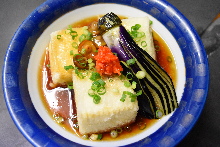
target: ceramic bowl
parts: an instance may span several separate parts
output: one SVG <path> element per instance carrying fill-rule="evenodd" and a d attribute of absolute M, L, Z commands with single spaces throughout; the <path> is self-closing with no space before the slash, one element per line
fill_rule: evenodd
<path fill-rule="evenodd" d="M 3 87 L 7 106 L 12 118 L 20 131 L 34 146 L 79 146 L 83 145 L 94 146 L 122 146 L 126 145 L 135 146 L 144 145 L 155 146 L 174 146 L 189 132 L 197 120 L 204 105 L 208 89 L 209 75 L 208 63 L 204 49 L 199 37 L 194 29 L 187 19 L 174 7 L 166 1 L 160 0 L 156 1 L 152 0 L 137 0 L 129 1 L 121 0 L 101 1 L 97 0 L 93 1 L 89 0 L 61 0 L 57 1 L 53 0 L 48 0 L 31 13 L 24 21 L 15 34 L 11 41 L 5 57 L 5 62 L 3 70 Z M 171 114 L 164 117 L 144 132 L 129 138 L 117 141 L 106 142 L 108 141 L 95 142 L 84 140 L 65 130 L 53 121 L 45 109 L 40 97 L 38 83 L 38 73 L 40 61 L 45 49 L 49 42 L 51 32 L 65 28 L 70 24 L 87 17 L 107 13 L 111 12 L 128 17 L 147 16 L 153 21 L 153 29 L 165 40 L 174 56 L 177 67 L 177 83 L 176 90 L 179 103 L 179 107 Z"/>

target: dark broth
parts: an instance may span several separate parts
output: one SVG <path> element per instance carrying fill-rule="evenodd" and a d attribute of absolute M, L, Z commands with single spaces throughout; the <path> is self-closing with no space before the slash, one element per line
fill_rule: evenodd
<path fill-rule="evenodd" d="M 39 71 L 39 78 L 43 80 L 39 80 L 39 89 L 41 96 L 43 102 L 46 109 L 51 117 L 55 122 L 54 115 L 59 115 L 64 119 L 63 123 L 58 123 L 64 129 L 73 133 L 81 137 L 82 135 L 78 132 L 76 114 L 76 109 L 74 99 L 74 91 L 67 89 L 69 88 L 61 87 L 63 86 L 53 89 L 49 86 L 52 80 L 49 67 L 46 65 L 49 65 L 48 53 L 47 48 L 40 64 L 41 65 Z M 176 85 L 176 67 L 175 62 L 173 56 L 164 40 L 155 32 L 153 30 L 153 34 L 154 42 L 156 47 L 157 59 L 158 63 L 163 67 L 173 80 L 174 85 Z M 108 141 L 118 140 L 128 138 L 133 136 L 147 129 L 152 126 L 155 122 L 160 120 L 152 119 L 148 119 L 137 116 L 136 121 L 132 124 L 127 127 L 127 129 L 123 128 L 123 130 L 116 139 L 111 137 L 109 132 L 103 134 L 103 140 Z M 92 22 L 98 20 L 99 16 L 87 18 L 72 25 L 73 27 L 77 27 L 88 26 Z M 142 130 L 144 126 L 145 123 L 147 127 Z M 120 18 L 125 18 L 124 16 Z"/>

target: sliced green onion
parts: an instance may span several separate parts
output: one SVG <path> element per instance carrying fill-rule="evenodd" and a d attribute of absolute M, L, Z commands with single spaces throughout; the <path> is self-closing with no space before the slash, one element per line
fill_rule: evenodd
<path fill-rule="evenodd" d="M 82 56 L 79 58 L 75 60 L 77 61 L 82 61 L 84 58 L 82 54 L 74 54 L 74 57 L 78 56 Z"/>
<path fill-rule="evenodd" d="M 112 130 L 110 133 L 110 136 L 113 138 L 117 138 L 118 136 L 118 132 L 116 130 Z"/>
<path fill-rule="evenodd" d="M 121 128 L 117 128 L 116 130 L 119 134 L 122 133 L 123 129 Z"/>
<path fill-rule="evenodd" d="M 131 102 L 135 102 L 137 98 L 137 95 L 128 91 L 123 91 L 122 98 L 121 96 L 120 102 L 121 100 L 123 103 L 128 95 L 131 100 Z"/>
<path fill-rule="evenodd" d="M 101 86 L 99 82 L 96 81 L 92 83 L 91 89 L 96 91 L 100 86 Z"/>
<path fill-rule="evenodd" d="M 163 112 L 161 110 L 157 110 L 156 113 L 156 118 L 161 118 L 163 116 Z"/>
<path fill-rule="evenodd" d="M 129 72 L 130 73 L 127 73 L 126 77 L 128 80 L 132 80 L 133 76 L 133 74 Z"/>
<path fill-rule="evenodd" d="M 142 95 L 142 90 L 138 90 L 140 91 L 137 91 L 136 95 L 138 95 L 136 96 Z"/>
<path fill-rule="evenodd" d="M 66 29 L 70 31 L 67 33 L 71 35 L 73 40 L 75 39 L 76 36 L 77 38 L 78 34 L 77 32 L 73 30 L 71 25 L 69 25 L 69 27 L 70 28 Z"/>
<path fill-rule="evenodd" d="M 73 55 L 73 50 L 71 50 L 70 53 L 70 55 Z"/>
<path fill-rule="evenodd" d="M 81 54 L 85 54 L 86 53 L 86 49 L 84 48 L 83 49 L 82 47 Z"/>
<path fill-rule="evenodd" d="M 142 47 L 146 47 L 147 45 L 146 41 L 142 41 L 141 44 Z"/>
<path fill-rule="evenodd" d="M 78 63 L 83 67 L 86 67 L 87 65 L 87 63 L 83 63 L 82 62 Z M 79 61 L 80 61 L 80 60 L 79 59 Z"/>
<path fill-rule="evenodd" d="M 99 82 L 101 86 L 105 86 L 106 83 L 101 79 L 99 79 L 98 82 Z"/>
<path fill-rule="evenodd" d="M 153 23 L 154 22 L 150 20 L 149 24 L 152 25 Z"/>
<path fill-rule="evenodd" d="M 88 31 L 86 31 L 86 34 L 82 34 L 79 38 L 79 42 L 81 42 L 85 40 L 91 40 L 92 38 L 92 34 Z"/>
<path fill-rule="evenodd" d="M 93 81 L 95 81 L 101 78 L 100 74 L 97 72 L 92 72 L 92 73 L 89 79 Z"/>
<path fill-rule="evenodd" d="M 78 44 L 75 42 L 73 42 L 72 45 L 73 48 L 78 49 Z"/>
<path fill-rule="evenodd" d="M 127 96 L 123 93 L 121 98 L 120 101 L 124 102 L 126 97 Z"/>
<path fill-rule="evenodd" d="M 93 69 L 95 67 L 95 63 L 91 62 L 93 63 L 90 63 L 88 64 L 89 68 L 89 70 Z"/>
<path fill-rule="evenodd" d="M 132 89 L 136 89 L 136 87 L 137 83 L 134 81 L 132 81 L 131 87 Z"/>
<path fill-rule="evenodd" d="M 100 87 L 97 89 L 97 93 L 100 95 L 104 95 L 106 92 L 106 91 L 105 87 Z"/>
<path fill-rule="evenodd" d="M 61 35 L 57 35 L 57 38 L 58 40 L 61 39 Z"/>
<path fill-rule="evenodd" d="M 78 36 L 78 35 L 76 31 L 71 31 L 69 34 L 71 35 L 73 40 L 76 39 L 74 38 Z"/>
<path fill-rule="evenodd" d="M 80 79 L 84 79 L 85 76 L 77 69 L 79 68 L 75 68 L 75 73 Z"/>
<path fill-rule="evenodd" d="M 64 66 L 65 71 L 66 70 L 73 69 L 75 68 L 71 65 L 67 66 Z"/>
<path fill-rule="evenodd" d="M 130 59 L 126 61 L 127 65 L 131 65 L 135 64 L 135 59 Z"/>
<path fill-rule="evenodd" d="M 131 31 L 135 31 L 139 29 L 141 26 L 140 24 L 134 24 L 136 25 L 131 27 Z"/>
<path fill-rule="evenodd" d="M 93 134 L 88 138 L 94 141 L 99 140 L 103 139 L 102 138 L 102 134 Z"/>
<path fill-rule="evenodd" d="M 72 89 L 73 89 L 73 83 L 71 82 L 67 84 L 67 88 Z"/>
<path fill-rule="evenodd" d="M 113 82 L 113 79 L 111 78 L 109 78 L 109 82 Z"/>
<path fill-rule="evenodd" d="M 98 138 L 96 139 L 101 140 L 102 138 L 102 134 L 98 134 Z"/>
<path fill-rule="evenodd" d="M 79 38 L 79 42 L 81 42 L 86 39 L 86 35 L 84 34 L 82 34 Z"/>
<path fill-rule="evenodd" d="M 88 90 L 88 95 L 90 96 L 94 96 L 95 94 L 95 92 L 91 89 Z"/>
<path fill-rule="evenodd" d="M 128 81 L 124 81 L 124 86 L 126 87 L 130 87 L 131 85 L 132 84 Z"/>
<path fill-rule="evenodd" d="M 93 61 L 90 57 L 87 61 L 88 63 L 92 63 Z"/>
<path fill-rule="evenodd" d="M 125 78 L 125 77 L 122 73 L 119 77 L 120 80 L 124 80 Z M 132 74 L 131 75 L 132 77 Z M 130 77 L 130 76 L 129 75 L 129 77 Z"/>
<path fill-rule="evenodd" d="M 139 71 L 136 73 L 136 77 L 139 79 L 143 79 L 146 75 L 147 74 L 143 71 Z"/>
<path fill-rule="evenodd" d="M 98 95 L 96 94 L 92 96 L 93 98 L 93 102 L 96 104 L 100 103 L 101 97 Z"/>

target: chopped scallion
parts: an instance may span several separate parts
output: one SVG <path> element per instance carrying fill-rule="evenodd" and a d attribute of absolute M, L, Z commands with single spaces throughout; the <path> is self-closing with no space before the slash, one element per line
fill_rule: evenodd
<path fill-rule="evenodd" d="M 134 81 L 132 81 L 131 88 L 134 89 L 136 88 L 137 83 Z"/>
<path fill-rule="evenodd" d="M 136 77 L 139 79 L 143 79 L 146 75 L 147 74 L 143 71 L 139 71 L 136 73 Z"/>
<path fill-rule="evenodd" d="M 93 61 L 90 57 L 87 61 L 88 63 L 92 63 Z"/>
<path fill-rule="evenodd" d="M 142 41 L 141 44 L 142 47 L 146 47 L 147 45 L 146 41 Z"/>
<path fill-rule="evenodd" d="M 127 73 L 126 77 L 128 80 L 132 80 L 133 76 L 133 74 L 129 72 L 130 73 Z"/>
<path fill-rule="evenodd" d="M 105 87 L 100 87 L 97 89 L 97 93 L 100 95 L 104 95 L 106 92 L 106 91 Z"/>
<path fill-rule="evenodd" d="M 83 49 L 82 47 L 81 54 L 85 54 L 86 53 L 86 49 L 84 48 Z"/>
<path fill-rule="evenodd" d="M 100 103 L 101 97 L 98 95 L 96 94 L 92 96 L 93 98 L 93 102 L 96 104 Z"/>
<path fill-rule="evenodd" d="M 131 65 L 135 64 L 135 59 L 133 58 L 134 59 L 130 59 L 126 61 L 127 65 Z"/>
<path fill-rule="evenodd" d="M 61 35 L 57 35 L 57 38 L 58 40 L 61 39 Z"/>
<path fill-rule="evenodd" d="M 118 132 L 116 130 L 112 130 L 110 133 L 110 136 L 113 138 L 117 138 L 118 136 Z"/>
<path fill-rule="evenodd" d="M 128 81 L 124 81 L 124 86 L 126 87 L 130 87 L 131 85 L 132 84 Z"/>
<path fill-rule="evenodd" d="M 73 55 L 73 50 L 71 50 L 70 53 L 70 55 Z"/>
<path fill-rule="evenodd" d="M 78 44 L 75 42 L 73 42 L 72 45 L 73 48 L 78 49 Z"/>
<path fill-rule="evenodd" d="M 92 72 L 91 77 L 90 75 L 90 80 L 95 81 L 101 78 L 100 74 L 97 72 Z"/>
<path fill-rule="evenodd" d="M 73 83 L 71 82 L 67 84 L 67 88 L 69 89 L 73 89 Z"/>
<path fill-rule="evenodd" d="M 73 69 L 75 68 L 71 65 L 67 66 L 64 66 L 65 71 L 66 70 Z"/>
<path fill-rule="evenodd" d="M 78 68 L 75 68 L 75 73 L 80 79 L 84 79 L 85 76 L 82 74 L 83 73 L 79 71 Z"/>
<path fill-rule="evenodd" d="M 161 118 L 163 116 L 163 112 L 161 110 L 157 110 L 156 113 L 156 118 Z"/>

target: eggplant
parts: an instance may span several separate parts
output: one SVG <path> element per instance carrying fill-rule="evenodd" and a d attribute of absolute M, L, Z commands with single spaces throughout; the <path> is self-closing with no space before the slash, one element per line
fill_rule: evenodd
<path fill-rule="evenodd" d="M 131 59 L 135 59 L 136 62 L 134 64 L 127 66 L 123 66 L 123 74 L 126 75 L 129 71 L 133 76 L 132 80 L 136 81 L 137 85 L 136 92 L 142 89 L 142 95 L 139 95 L 137 98 L 139 106 L 139 114 L 147 118 L 153 119 L 157 119 L 162 117 L 162 115 L 166 115 L 174 111 L 178 106 L 177 98 L 174 86 L 172 80 L 165 70 L 144 50 L 138 46 L 124 27 L 119 23 L 117 15 L 110 13 L 111 15 L 108 13 L 100 19 L 98 24 L 103 26 L 101 27 L 106 29 L 104 31 L 103 38 L 108 46 L 113 52 L 117 54 L 119 60 L 125 62 Z M 145 76 L 143 78 L 139 78 L 136 76 L 139 71 L 143 72 Z M 109 17 L 116 17 L 117 18 L 111 18 L 112 21 L 108 23 Z M 107 27 L 102 27 L 106 25 L 105 24 L 111 24 L 112 28 L 108 25 Z M 117 21 L 115 25 L 112 22 Z M 104 25 L 102 22 L 105 22 Z"/>

